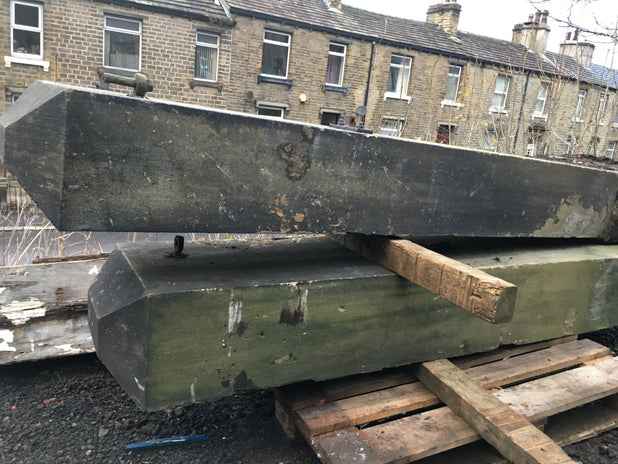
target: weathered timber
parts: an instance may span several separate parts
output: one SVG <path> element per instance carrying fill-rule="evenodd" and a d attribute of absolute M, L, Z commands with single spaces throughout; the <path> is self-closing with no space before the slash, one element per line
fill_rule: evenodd
<path fill-rule="evenodd" d="M 480 386 L 463 371 L 446 359 L 442 359 L 422 364 L 415 371 L 422 383 L 429 388 L 443 401 L 448 405 L 453 412 L 463 419 L 485 439 L 515 464 L 576 464 L 573 460 L 551 439 L 522 416 Z"/>
<path fill-rule="evenodd" d="M 593 403 L 549 418 L 548 423 L 543 428 L 544 432 L 553 440 L 561 446 L 564 446 L 591 438 L 618 427 L 618 411 L 600 403 Z M 417 461 L 416 464 L 510 464 L 510 462 L 485 442 L 478 442 Z"/>
<path fill-rule="evenodd" d="M 87 303 L 87 291 L 105 260 L 103 259 L 84 260 L 39 264 L 0 268 L 0 365 L 90 352 L 94 349 L 88 326 Z"/>
<path fill-rule="evenodd" d="M 111 254 L 89 292 L 89 315 L 94 342 L 100 358 L 132 397 L 146 410 L 215 399 L 249 387 L 273 387 L 310 379 L 323 380 L 405 364 L 490 350 L 502 344 L 524 344 L 618 325 L 615 303 L 618 290 L 618 246 L 587 245 L 538 250 L 496 251 L 487 256 L 466 256 L 466 261 L 519 287 L 515 315 L 510 323 L 492 325 L 322 236 L 268 241 L 190 243 L 184 248 L 189 257 L 182 259 L 167 258 L 172 245 L 159 243 L 123 245 Z"/>
<path fill-rule="evenodd" d="M 440 404 L 440 400 L 420 383 L 411 380 L 395 387 L 378 389 L 359 395 L 351 389 L 349 395 L 335 401 L 307 406 L 300 409 L 289 402 L 286 391 L 292 387 L 284 387 L 278 395 L 289 410 L 296 411 L 300 430 L 309 441 L 313 436 L 338 430 L 346 427 L 368 423 L 399 414 L 411 412 Z M 567 344 L 470 368 L 466 370 L 467 374 L 484 389 L 496 388 L 520 382 L 578 365 L 587 360 L 595 360 L 610 353 L 609 349 L 588 340 L 582 340 Z M 312 391 L 305 386 L 305 391 Z"/>
<path fill-rule="evenodd" d="M 351 233 L 345 235 L 344 244 L 349 248 L 386 268 L 459 306 L 478 317 L 492 323 L 508 322 L 512 319 L 516 297 L 517 287 L 512 284 L 478 269 L 442 255 L 410 241 L 385 237 Z"/>
<path fill-rule="evenodd" d="M 367 134 L 162 101 L 134 98 L 108 92 L 36 81 L 0 119 L 0 158 L 58 230 L 87 230 L 177 232 L 354 232 L 385 235 L 501 237 L 579 237 L 616 239 L 618 173 L 572 165 Z"/>
<path fill-rule="evenodd" d="M 314 448 L 325 458 L 323 462 L 333 464 L 346 464 L 354 461 L 369 464 L 386 464 L 410 462 L 452 449 L 481 439 L 480 435 L 448 407 L 442 407 L 362 429 L 351 427 L 329 434 L 314 437 Z M 614 394 L 618 391 L 618 358 L 610 358 L 592 365 L 580 367 L 502 390 L 493 394 L 504 402 L 508 397 L 508 405 L 530 422 L 537 423 L 545 421 L 548 417 Z"/>

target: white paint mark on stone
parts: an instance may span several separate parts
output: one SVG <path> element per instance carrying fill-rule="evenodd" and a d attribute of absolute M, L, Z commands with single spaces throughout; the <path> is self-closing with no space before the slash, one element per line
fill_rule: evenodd
<path fill-rule="evenodd" d="M 192 402 L 194 403 L 196 402 L 195 385 L 197 379 L 194 379 L 194 381 L 190 386 L 190 393 Z"/>
<path fill-rule="evenodd" d="M 13 343 L 14 335 L 12 331 L 4 329 L 0 331 L 0 351 L 11 352 L 15 352 L 16 348 L 9 345 L 11 343 Z"/>
<path fill-rule="evenodd" d="M 98 265 L 94 265 L 88 272 L 89 275 L 98 275 L 99 271 L 99 269 Z"/>
<path fill-rule="evenodd" d="M 308 319 L 308 309 L 307 302 L 309 289 L 303 289 L 303 291 L 301 292 L 299 308 L 302 315 L 302 320 L 303 324 L 306 324 Z"/>
<path fill-rule="evenodd" d="M 140 390 L 145 391 L 145 390 L 144 386 L 140 383 L 137 377 L 134 377 L 134 380 L 137 386 Z"/>
<path fill-rule="evenodd" d="M 232 296 L 230 301 L 228 310 L 229 314 L 228 323 L 228 334 L 233 334 L 237 331 L 241 322 L 242 316 L 242 300 L 234 300 L 234 295 L 232 291 Z"/>
<path fill-rule="evenodd" d="M 27 300 L 21 301 L 14 301 L 0 306 L 0 315 L 5 317 L 14 325 L 22 325 L 34 318 L 44 317 L 46 313 L 46 309 L 43 302 L 39 299 L 35 297 L 31 297 Z"/>

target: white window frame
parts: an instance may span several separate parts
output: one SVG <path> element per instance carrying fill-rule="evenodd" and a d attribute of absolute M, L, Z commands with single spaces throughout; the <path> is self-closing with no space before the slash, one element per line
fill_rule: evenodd
<path fill-rule="evenodd" d="M 547 115 L 545 112 L 547 101 L 549 95 L 550 83 L 546 82 L 540 82 L 539 89 L 537 94 L 537 98 L 533 115 L 534 118 L 547 119 Z M 541 102 L 541 107 L 540 111 L 536 109 L 539 105 Z"/>
<path fill-rule="evenodd" d="M 461 103 L 457 102 L 457 96 L 459 91 L 459 87 L 463 70 L 463 66 L 455 64 L 450 64 L 449 67 L 445 96 L 444 100 L 441 103 L 441 107 L 448 106 L 453 106 L 460 107 Z M 449 95 L 449 89 L 454 88 L 455 94 L 453 95 Z M 457 68 L 458 73 L 453 73 L 453 68 Z M 454 85 L 450 84 L 454 83 Z"/>
<path fill-rule="evenodd" d="M 283 75 L 270 74 L 266 73 L 261 70 L 261 75 L 280 79 L 287 79 L 289 70 L 290 58 L 291 39 L 292 35 L 291 34 L 270 29 L 264 29 L 263 38 L 263 42 L 262 53 L 264 56 L 264 45 L 266 44 L 283 47 L 287 49 L 287 53 L 285 69 L 285 74 Z M 287 42 L 278 41 L 266 38 L 266 33 L 269 33 L 287 37 Z M 262 55 L 262 67 L 264 58 Z"/>
<path fill-rule="evenodd" d="M 506 107 L 510 85 L 511 77 L 505 74 L 498 74 L 492 96 L 492 105 L 489 111 L 491 113 L 502 113 L 507 114 Z M 498 83 L 501 78 L 503 78 L 505 82 L 504 90 L 498 88 Z M 494 105 L 493 103 L 497 95 L 501 100 L 500 105 Z"/>
<path fill-rule="evenodd" d="M 584 104 L 587 92 L 584 90 L 579 89 L 581 90 L 578 90 L 576 106 L 575 113 L 573 119 L 573 121 L 578 122 L 584 122 L 581 118 L 583 111 Z"/>
<path fill-rule="evenodd" d="M 220 39 L 218 35 L 210 33 L 198 31 L 196 33 L 196 50 L 194 68 L 194 79 L 201 81 L 210 82 L 216 82 L 218 79 L 219 61 Z M 198 47 L 210 48 L 216 50 L 216 67 L 214 75 L 214 79 L 207 79 L 196 75 L 197 67 L 197 61 L 198 57 L 197 55 Z M 200 41 L 200 36 L 206 36 L 211 37 L 216 39 L 216 44 L 208 42 Z"/>
<path fill-rule="evenodd" d="M 614 141 L 608 141 L 608 146 L 605 153 L 605 158 L 611 159 L 615 158 L 614 157 L 616 146 L 618 142 Z"/>
<path fill-rule="evenodd" d="M 43 60 L 44 33 L 43 10 L 43 4 L 19 0 L 11 0 L 10 5 L 10 56 L 4 56 L 5 66 L 10 68 L 13 63 L 38 66 L 42 67 L 45 72 L 49 72 L 50 61 Z M 39 33 L 40 39 L 40 49 L 38 54 L 16 52 L 14 49 L 14 43 L 13 36 L 14 30 L 21 30 L 31 32 Z M 15 5 L 22 5 L 38 9 L 38 27 L 15 24 Z"/>
<path fill-rule="evenodd" d="M 617 109 L 615 115 L 614 119 L 614 123 L 613 123 L 615 127 L 618 127 L 618 111 Z"/>
<path fill-rule="evenodd" d="M 264 117 L 268 117 L 278 119 L 284 119 L 286 111 L 290 108 L 287 106 L 289 105 L 275 102 L 262 101 L 258 101 L 255 105 L 256 109 L 256 114 Z M 278 111 L 280 115 L 279 116 L 260 114 L 261 109 L 272 111 Z"/>
<path fill-rule="evenodd" d="M 599 104 L 597 114 L 597 123 L 601 123 L 605 112 L 608 94 L 604 92 L 599 93 Z"/>
<path fill-rule="evenodd" d="M 103 35 L 103 64 L 105 68 L 126 70 L 131 71 L 141 71 L 142 39 L 142 21 L 125 17 L 105 14 L 104 18 Z M 130 35 L 135 35 L 139 37 L 138 65 L 137 69 L 112 66 L 106 63 L 106 55 L 108 51 L 105 48 L 106 41 L 105 36 L 108 31 L 111 32 L 115 32 Z M 107 25 L 107 19 L 112 19 L 136 23 L 138 26 L 138 31 L 136 31 L 110 26 Z"/>
<path fill-rule="evenodd" d="M 395 137 L 401 137 L 406 123 L 406 118 L 390 117 L 383 117 L 380 126 L 380 135 Z M 393 127 L 385 127 L 385 123 L 393 124 Z"/>
<path fill-rule="evenodd" d="M 347 50 L 347 45 L 332 41 L 329 44 L 328 60 L 327 69 L 327 80 L 328 78 L 328 69 L 330 64 L 330 60 L 331 56 L 335 57 L 339 57 L 341 60 L 341 65 L 337 83 L 329 82 L 325 79 L 325 84 L 341 87 L 343 84 L 343 78 L 344 74 L 345 62 Z M 337 52 L 330 49 L 334 46 L 343 48 L 343 52 Z"/>
<path fill-rule="evenodd" d="M 412 64 L 412 58 L 403 55 L 391 54 L 391 60 L 389 70 L 389 80 L 392 68 L 398 69 L 401 73 L 402 85 L 398 86 L 400 89 L 398 92 L 388 91 L 388 86 L 384 96 L 384 101 L 388 98 L 406 100 L 410 103 L 411 97 L 407 95 Z M 393 58 L 399 58 L 403 59 L 403 64 L 393 63 Z M 397 79 L 399 83 L 401 79 Z"/>

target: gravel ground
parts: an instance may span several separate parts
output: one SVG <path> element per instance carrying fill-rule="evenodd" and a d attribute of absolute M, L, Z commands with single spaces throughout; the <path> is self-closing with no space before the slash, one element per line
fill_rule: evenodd
<path fill-rule="evenodd" d="M 289 443 L 275 419 L 272 391 L 258 391 L 241 394 L 215 402 L 153 413 L 139 411 L 93 354 L 54 360 L 0 367 L 0 464 L 79 463 L 137 463 L 282 464 L 318 464 L 318 460 L 306 443 Z M 614 464 L 618 462 L 618 431 L 614 430 L 591 440 L 567 447 L 566 451 L 575 459 L 585 464 Z M 128 451 L 124 449 L 127 444 L 158 438 L 192 434 L 203 434 L 213 439 L 199 443 Z M 618 327 L 610 330 L 595 333 L 591 337 L 616 351 L 618 347 Z"/>

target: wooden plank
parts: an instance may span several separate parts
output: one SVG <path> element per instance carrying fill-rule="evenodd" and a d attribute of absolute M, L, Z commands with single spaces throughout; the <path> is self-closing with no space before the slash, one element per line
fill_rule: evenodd
<path fill-rule="evenodd" d="M 395 368 L 385 369 L 377 372 L 353 375 L 319 382 L 311 381 L 299 382 L 281 387 L 276 389 L 277 397 L 292 411 L 331 402 L 350 397 L 409 383 L 416 381 L 416 377 L 410 372 L 409 365 Z M 573 335 L 545 341 L 518 346 L 505 346 L 485 352 L 454 358 L 451 362 L 463 369 L 512 357 L 558 345 L 572 342 L 577 340 L 577 336 Z"/>
<path fill-rule="evenodd" d="M 299 427 L 304 436 L 308 438 L 317 435 L 334 431 L 338 429 L 370 422 L 440 404 L 440 400 L 423 385 L 417 381 L 409 384 L 361 395 L 357 395 L 334 402 L 297 410 Z M 585 361 L 603 356 L 609 353 L 609 349 L 589 340 L 581 340 L 477 367 L 467 370 L 468 375 L 486 389 L 500 387 L 578 365 Z"/>
<path fill-rule="evenodd" d="M 552 440 L 523 417 L 483 388 L 466 374 L 446 359 L 421 364 L 416 373 L 420 380 L 448 405 L 453 412 L 463 419 L 478 432 L 481 436 L 515 464 L 551 464 L 574 463 L 566 453 Z"/>
<path fill-rule="evenodd" d="M 95 351 L 87 322 L 87 292 L 106 259 L 88 259 L 74 262 L 63 262 L 0 268 L 0 364 L 6 364 Z"/>
<path fill-rule="evenodd" d="M 563 344 L 570 343 L 578 339 L 578 335 L 571 335 L 550 340 L 518 346 L 516 345 L 500 347 L 486 352 L 463 356 L 451 359 L 454 364 L 461 369 L 466 369 L 480 365 L 506 359 L 539 350 Z"/>
<path fill-rule="evenodd" d="M 480 435 L 446 406 L 364 429 L 360 431 L 354 427 L 347 429 L 345 434 L 337 436 L 338 431 L 313 438 L 316 451 L 322 456 L 329 457 L 324 462 L 335 464 L 343 464 L 356 461 L 371 464 L 381 464 L 404 463 L 416 460 L 470 443 L 480 439 Z M 525 383 L 529 391 L 536 391 L 536 404 L 533 417 L 526 417 L 525 399 L 512 406 L 528 420 L 535 423 L 553 415 L 578 406 L 618 392 L 618 358 L 613 358 L 594 365 L 582 367 Z M 520 386 L 506 388 L 493 394 L 510 392 Z M 514 393 L 513 400 L 518 397 Z"/>
<path fill-rule="evenodd" d="M 87 261 L 107 258 L 109 255 L 109 253 L 96 253 L 96 254 L 73 256 L 54 257 L 46 258 L 37 258 L 32 260 L 32 264 L 46 264 L 64 262 Z"/>
<path fill-rule="evenodd" d="M 615 239 L 614 220 L 618 173 L 574 165 L 381 136 L 347 132 L 326 127 L 157 100 L 133 98 L 114 93 L 37 81 L 0 117 L 0 158 L 58 230 L 89 230 L 171 232 L 214 232 L 247 233 L 263 231 L 338 233 L 347 231 L 386 235 L 504 237 L 570 237 Z M 50 150 L 36 150 L 44 142 Z"/>
<path fill-rule="evenodd" d="M 600 362 L 554 375 L 499 391 L 495 392 L 495 396 L 505 404 L 532 421 L 538 420 L 551 415 L 557 414 L 593 401 L 607 397 L 618 393 L 618 358 L 614 357 Z M 543 398 L 543 391 L 552 392 L 551 399 Z M 612 365 L 617 369 L 610 371 Z M 540 404 L 541 400 L 545 404 Z"/>
<path fill-rule="evenodd" d="M 550 417 L 547 424 L 544 428 L 544 432 L 560 446 L 564 446 L 588 439 L 618 427 L 618 411 L 603 404 L 597 402 Z M 417 464 L 509 464 L 508 460 L 502 456 L 492 447 L 483 441 L 473 443 L 416 461 Z"/>
<path fill-rule="evenodd" d="M 488 274 L 483 271 L 430 250 L 408 240 L 396 240 L 385 237 L 348 233 L 344 242 L 349 248 L 388 269 L 453 303 L 480 318 L 492 323 L 508 322 L 512 319 L 517 291 L 516 286 L 504 280 Z"/>

